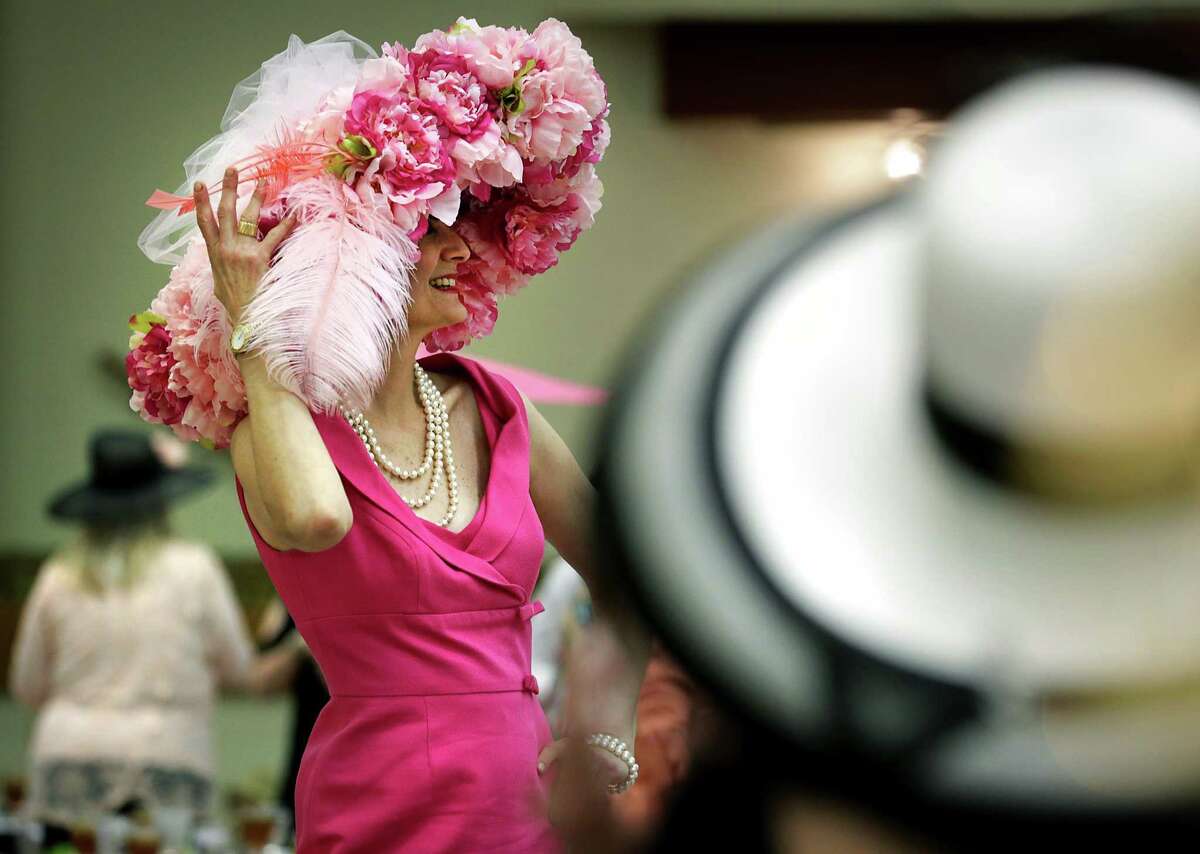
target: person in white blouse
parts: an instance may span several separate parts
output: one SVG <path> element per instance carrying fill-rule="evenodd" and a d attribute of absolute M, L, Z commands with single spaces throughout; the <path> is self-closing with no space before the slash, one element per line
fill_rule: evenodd
<path fill-rule="evenodd" d="M 48 507 L 52 516 L 82 524 L 82 536 L 44 562 L 23 611 L 14 647 L 9 689 L 13 696 L 38 710 L 30 747 L 30 811 L 37 819 L 65 825 L 136 803 L 151 809 L 163 805 L 201 811 L 210 807 L 213 774 L 212 711 L 220 687 L 252 688 L 256 662 L 245 622 L 220 561 L 209 547 L 170 535 L 165 519 L 169 502 L 208 483 L 208 472 L 174 463 L 147 435 L 125 431 L 106 431 L 92 437 L 90 480 L 62 492 Z"/>

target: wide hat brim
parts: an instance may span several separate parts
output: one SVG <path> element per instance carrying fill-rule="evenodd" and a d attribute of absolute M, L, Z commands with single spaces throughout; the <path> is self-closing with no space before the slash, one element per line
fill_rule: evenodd
<path fill-rule="evenodd" d="M 89 482 L 79 483 L 66 488 L 52 499 L 46 511 L 53 517 L 65 520 L 93 522 L 117 522 L 149 515 L 159 511 L 167 504 L 196 492 L 212 483 L 214 479 L 212 471 L 195 467 L 185 467 L 177 469 L 166 469 L 155 479 L 132 488 L 108 489 L 98 487 Z"/>
<path fill-rule="evenodd" d="M 920 225 L 914 205 L 903 195 L 829 222 L 795 221 L 774 225 L 719 258 L 692 279 L 634 358 L 605 426 L 603 517 L 618 559 L 647 614 L 682 659 L 723 697 L 783 736 L 810 747 L 862 725 L 863 750 L 881 750 L 888 739 L 917 741 L 939 707 L 982 708 L 995 698 L 1151 690 L 1200 673 L 1200 571 L 1200 496 L 1190 494 L 1143 506 L 1101 510 L 1055 507 L 976 477 L 939 446 L 922 406 L 921 340 L 918 319 Z M 1013 799 L 1034 805 L 1164 797 L 1200 768 L 1200 747 L 1180 745 L 1178 722 L 1181 694 L 1163 706 L 1138 705 L 1134 719 L 1113 714 L 1080 731 L 1078 721 L 1016 716 L 1000 727 L 972 726 L 928 765 L 942 792 Z M 850 659 L 907 675 L 903 685 L 867 703 L 880 720 L 903 721 L 885 736 L 872 729 L 871 711 L 834 699 L 834 673 Z M 1188 695 L 1189 710 L 1200 711 L 1200 698 Z"/>

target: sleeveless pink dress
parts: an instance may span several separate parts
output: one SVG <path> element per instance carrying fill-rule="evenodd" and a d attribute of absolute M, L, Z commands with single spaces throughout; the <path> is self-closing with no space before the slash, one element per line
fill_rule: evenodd
<path fill-rule="evenodd" d="M 296 791 L 297 854 L 356 852 L 558 852 L 562 848 L 544 814 L 549 778 L 537 775 L 537 755 L 552 739 L 531 672 L 531 619 L 542 607 L 529 599 L 543 556 L 544 533 L 529 493 L 529 433 L 523 401 L 509 382 L 460 357 L 440 353 L 421 360 L 429 371 L 464 374 L 472 385 L 492 451 L 490 474 L 478 512 L 466 529 L 455 534 L 417 516 L 406 506 L 368 455 L 356 432 L 339 416 L 314 415 L 315 423 L 342 478 L 355 520 L 343 541 L 323 552 L 278 551 L 266 544 L 245 515 L 266 569 L 326 677 L 331 699 L 316 723 L 301 764 Z"/>

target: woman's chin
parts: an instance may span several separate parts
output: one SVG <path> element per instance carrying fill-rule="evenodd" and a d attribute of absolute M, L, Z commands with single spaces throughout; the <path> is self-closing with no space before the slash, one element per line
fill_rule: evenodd
<path fill-rule="evenodd" d="M 467 320 L 468 316 L 467 310 L 457 298 L 457 294 L 452 291 L 433 300 L 424 301 L 410 310 L 409 319 L 410 327 L 432 331 L 456 325 Z"/>
<path fill-rule="evenodd" d="M 441 314 L 437 320 L 436 325 L 436 329 L 443 329 L 457 325 L 467 320 L 468 316 L 466 309 L 459 304 L 458 310 L 448 311 Z"/>

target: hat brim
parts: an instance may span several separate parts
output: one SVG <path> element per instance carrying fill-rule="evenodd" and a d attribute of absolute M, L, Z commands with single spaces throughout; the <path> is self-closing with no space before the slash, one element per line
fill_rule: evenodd
<path fill-rule="evenodd" d="M 158 512 L 167 504 L 200 490 L 213 482 L 213 473 L 206 469 L 187 467 L 167 470 L 156 480 L 136 489 L 114 490 L 101 489 L 85 482 L 68 488 L 53 498 L 48 507 L 48 512 L 52 517 L 65 520 L 95 522 L 118 522 Z"/>
<path fill-rule="evenodd" d="M 952 458 L 935 437 L 923 401 L 920 232 L 911 205 L 898 201 L 842 223 L 790 264 L 743 318 L 725 364 L 715 411 L 718 463 L 733 511 L 780 592 L 841 634 L 877 652 L 953 679 L 1002 678 L 1033 690 L 1080 690 L 1153 684 L 1200 671 L 1200 621 L 1188 618 L 1200 607 L 1200 492 L 1135 507 L 1067 508 L 981 479 Z"/>
<path fill-rule="evenodd" d="M 1200 622 L 1190 618 L 1200 603 L 1198 496 L 1113 512 L 1059 509 L 981 480 L 951 460 L 934 439 L 921 405 L 918 228 L 910 202 L 900 197 L 818 226 L 802 221 L 778 224 L 729 252 L 694 277 L 635 357 L 605 425 L 603 517 L 636 594 L 658 629 L 693 670 L 756 720 L 804 744 L 824 736 L 832 716 L 854 714 L 831 696 L 830 650 L 837 646 L 904 669 L 931 686 L 964 685 L 995 696 L 1119 688 L 1122 692 L 1195 674 L 1200 663 Z M 1037 717 L 962 747 L 953 782 L 963 794 L 990 786 L 1025 799 L 1045 798 L 1092 757 L 1097 737 L 1110 747 L 1100 761 L 1138 777 L 1129 759 L 1146 745 L 1128 734 L 1145 730 L 1144 706 L 1137 721 L 1111 719 L 1098 729 L 1066 729 L 1070 750 L 1055 748 Z M 1175 727 L 1157 745 L 1179 745 Z M 1173 754 L 1183 767 L 1200 759 Z"/>

